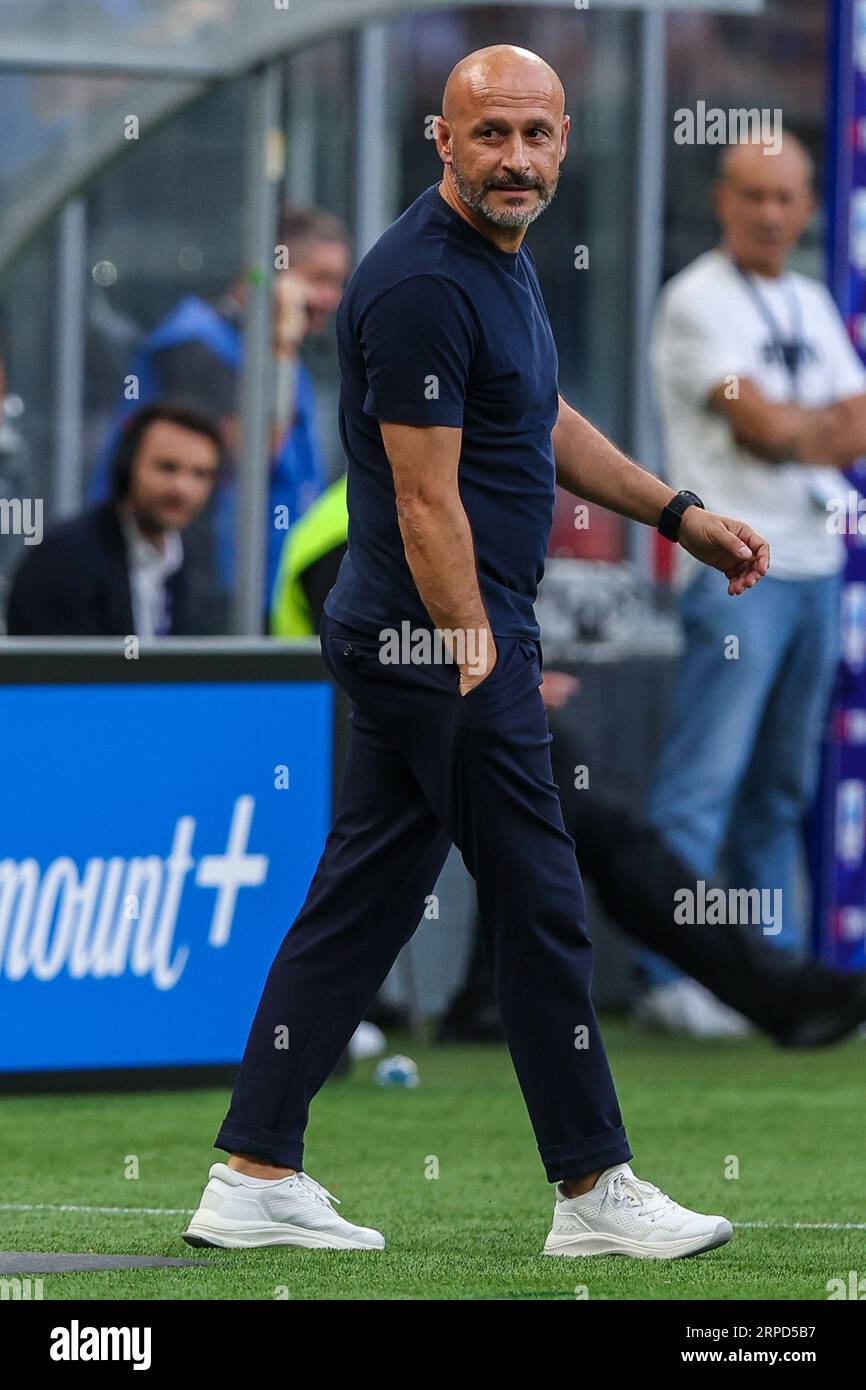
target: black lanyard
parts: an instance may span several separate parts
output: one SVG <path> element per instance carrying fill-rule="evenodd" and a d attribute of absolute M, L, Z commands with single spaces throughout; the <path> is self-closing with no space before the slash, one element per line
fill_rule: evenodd
<path fill-rule="evenodd" d="M 787 336 L 783 333 L 772 311 L 759 291 L 749 273 L 734 265 L 744 285 L 770 332 L 773 349 L 787 371 L 790 379 L 794 398 L 798 400 L 798 373 L 804 346 L 802 334 L 802 317 L 799 299 L 790 280 L 786 281 L 785 287 L 791 309 L 791 334 Z"/>

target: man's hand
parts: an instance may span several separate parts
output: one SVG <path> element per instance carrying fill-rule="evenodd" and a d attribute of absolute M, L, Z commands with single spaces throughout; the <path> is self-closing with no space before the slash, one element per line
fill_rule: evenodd
<path fill-rule="evenodd" d="M 689 506 L 683 514 L 680 525 L 678 541 L 686 551 L 702 562 L 723 572 L 729 580 L 728 593 L 733 596 L 740 594 L 753 587 L 769 570 L 769 545 L 758 533 L 745 523 L 707 511 L 697 506 Z"/>
<path fill-rule="evenodd" d="M 274 309 L 272 338 L 274 353 L 295 356 L 306 334 L 309 321 L 307 306 L 309 290 L 307 285 L 296 272 L 280 271 L 274 276 L 273 285 Z"/>
<path fill-rule="evenodd" d="M 490 627 L 481 628 L 478 637 L 479 660 L 460 664 L 460 678 L 459 687 L 461 696 L 465 696 L 477 686 L 483 683 L 492 673 L 498 659 L 498 654 Z"/>

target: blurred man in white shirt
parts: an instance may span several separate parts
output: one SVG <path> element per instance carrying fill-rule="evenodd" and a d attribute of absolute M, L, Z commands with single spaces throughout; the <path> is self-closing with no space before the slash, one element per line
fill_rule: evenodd
<path fill-rule="evenodd" d="M 665 743 L 648 811 L 670 845 L 708 879 L 712 876 L 724 844 L 729 885 L 743 889 L 781 890 L 782 926 L 768 926 L 765 933 L 780 946 L 795 950 L 803 944 L 797 902 L 801 820 L 814 788 L 822 724 L 837 663 L 839 600 L 845 549 L 827 507 L 851 488 L 839 471 L 866 451 L 866 374 L 826 287 L 787 269 L 788 259 L 814 213 L 811 160 L 799 141 L 787 134 L 776 156 L 759 144 L 736 145 L 725 152 L 716 191 L 716 210 L 722 229 L 721 244 L 674 277 L 661 293 L 650 354 L 664 429 L 667 478 L 673 487 L 693 489 L 711 509 L 744 516 L 770 543 L 771 569 L 763 585 L 733 606 L 722 587 L 678 547 L 676 577 L 685 642 Z M 655 956 L 643 960 L 650 986 L 637 1011 L 645 1023 L 704 1034 L 739 1031 L 736 1016 L 724 1016 L 701 990 Z"/>

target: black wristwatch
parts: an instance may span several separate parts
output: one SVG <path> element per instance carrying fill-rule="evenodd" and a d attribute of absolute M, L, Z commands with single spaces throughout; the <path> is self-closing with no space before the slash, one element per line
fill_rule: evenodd
<path fill-rule="evenodd" d="M 688 507 L 694 505 L 704 510 L 704 503 L 696 493 L 688 490 L 680 490 L 671 500 L 661 512 L 657 526 L 659 533 L 671 541 L 677 541 L 683 514 Z"/>

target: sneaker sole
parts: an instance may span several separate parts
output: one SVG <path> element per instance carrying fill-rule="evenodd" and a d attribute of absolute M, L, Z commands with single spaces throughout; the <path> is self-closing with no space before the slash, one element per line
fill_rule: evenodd
<path fill-rule="evenodd" d="M 663 1246 L 652 1246 L 601 1233 L 590 1233 L 560 1238 L 560 1243 L 548 1236 L 542 1254 L 550 1256 L 581 1257 L 620 1255 L 640 1259 L 667 1259 L 686 1258 L 707 1252 L 728 1243 L 734 1232 L 728 1222 L 722 1222 L 710 1236 L 670 1242 Z"/>
<path fill-rule="evenodd" d="M 334 1249 L 378 1252 L 384 1248 L 332 1234 L 316 1233 L 304 1228 L 276 1224 L 256 1225 L 234 1222 L 216 1223 L 212 1211 L 202 1215 L 196 1213 L 187 1229 L 182 1235 L 183 1240 L 192 1247 L 239 1248 L 254 1248 L 270 1246 L 290 1246 L 312 1249 Z"/>

